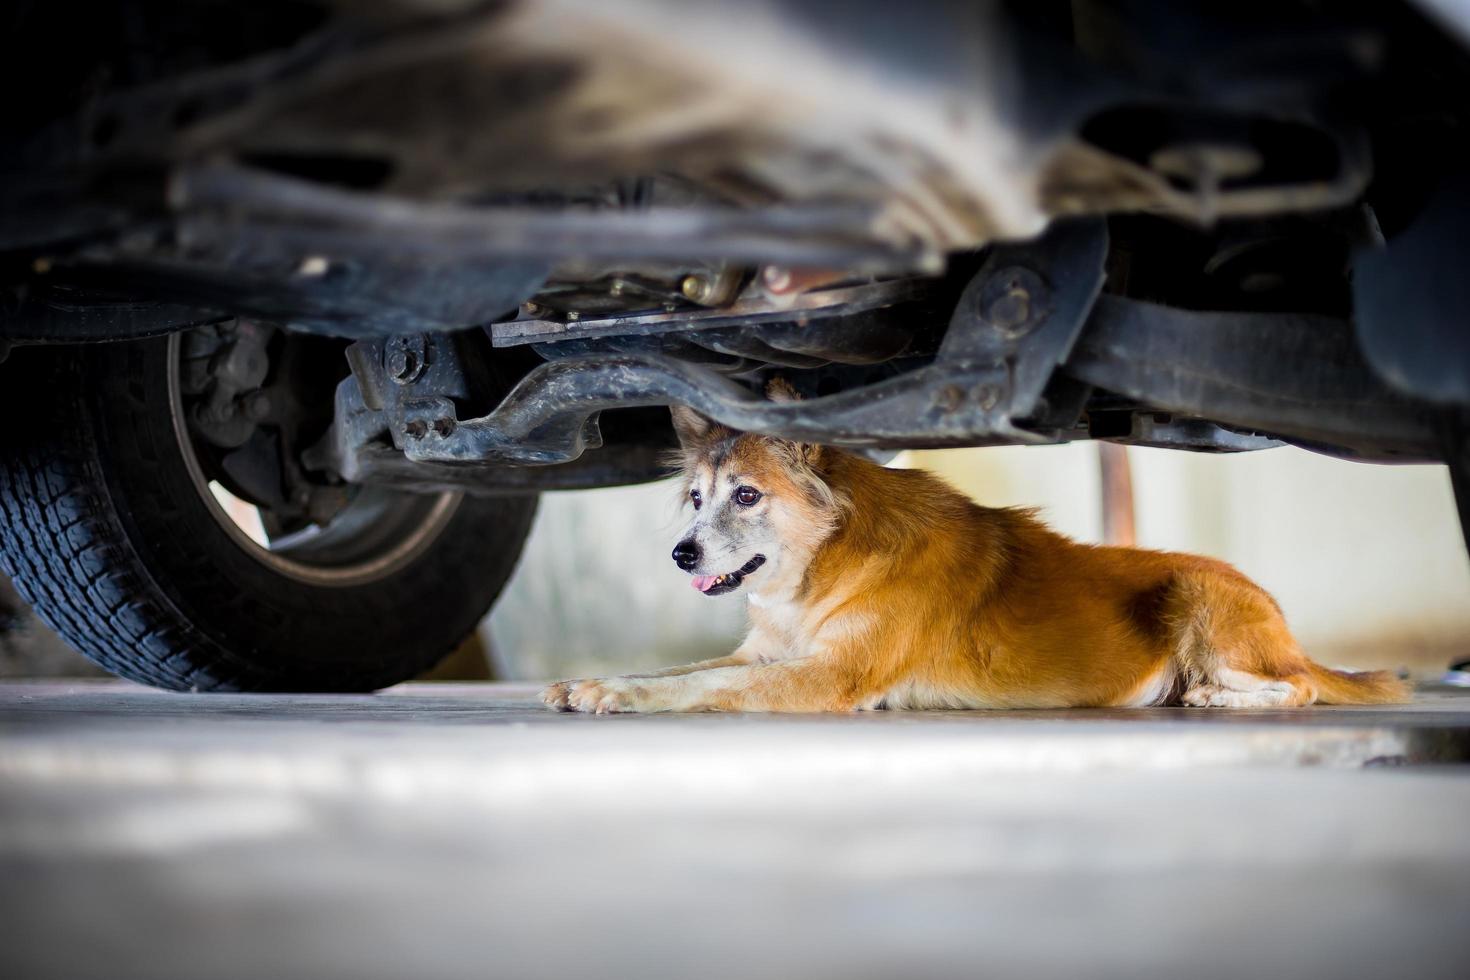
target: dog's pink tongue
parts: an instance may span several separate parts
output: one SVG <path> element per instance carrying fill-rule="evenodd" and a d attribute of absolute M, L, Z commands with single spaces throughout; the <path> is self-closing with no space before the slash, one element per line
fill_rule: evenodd
<path fill-rule="evenodd" d="M 702 592 L 707 592 L 714 584 L 718 576 L 696 576 L 690 581 L 693 587 Z"/>

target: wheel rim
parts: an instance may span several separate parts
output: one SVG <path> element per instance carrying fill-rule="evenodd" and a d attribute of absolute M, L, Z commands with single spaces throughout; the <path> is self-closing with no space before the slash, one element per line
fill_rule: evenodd
<path fill-rule="evenodd" d="M 220 486 L 205 470 L 189 428 L 180 381 L 181 334 L 170 335 L 167 346 L 168 394 L 173 430 L 189 475 L 204 504 L 218 524 L 244 552 L 272 570 L 306 584 L 342 588 L 386 578 L 413 562 L 437 540 L 462 504 L 463 494 L 449 492 L 432 495 L 417 495 L 371 487 L 356 487 L 350 501 L 326 523 L 263 542 L 257 539 L 225 507 L 215 489 Z"/>

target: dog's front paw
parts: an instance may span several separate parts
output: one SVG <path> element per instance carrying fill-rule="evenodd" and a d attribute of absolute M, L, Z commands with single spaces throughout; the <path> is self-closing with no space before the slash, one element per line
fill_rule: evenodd
<path fill-rule="evenodd" d="M 568 710 L 590 713 L 620 713 L 645 711 L 649 709 L 637 682 L 620 678 L 577 680 L 569 683 L 566 701 Z"/>
<path fill-rule="evenodd" d="M 542 703 L 552 709 L 560 711 L 567 711 L 574 710 L 569 706 L 568 699 L 571 686 L 579 682 L 572 680 L 555 682 L 543 689 L 540 695 Z"/>

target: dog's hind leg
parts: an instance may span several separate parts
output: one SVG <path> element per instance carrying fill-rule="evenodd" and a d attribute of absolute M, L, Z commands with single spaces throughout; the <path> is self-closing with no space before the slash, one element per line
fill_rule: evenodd
<path fill-rule="evenodd" d="M 1300 706 L 1319 702 L 1329 704 L 1390 704 L 1411 701 L 1410 685 L 1385 671 L 1351 673 L 1326 668 L 1306 657 L 1291 634 L 1279 607 L 1266 591 L 1223 564 L 1217 568 L 1193 568 L 1178 574 L 1171 586 L 1163 613 L 1174 644 L 1174 656 L 1184 704 L 1202 707 Z"/>
<path fill-rule="evenodd" d="M 1314 675 L 1320 669 L 1303 655 L 1274 600 L 1263 590 L 1234 572 L 1204 569 L 1179 574 L 1171 588 L 1165 615 L 1171 629 L 1182 704 L 1199 707 L 1254 707 L 1307 705 L 1319 697 Z"/>

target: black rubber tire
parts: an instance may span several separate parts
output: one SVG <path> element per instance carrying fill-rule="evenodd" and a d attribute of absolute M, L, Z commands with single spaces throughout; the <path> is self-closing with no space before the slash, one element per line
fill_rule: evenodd
<path fill-rule="evenodd" d="M 225 531 L 196 488 L 174 433 L 169 404 L 167 338 L 76 347 L 18 349 L 0 369 L 0 562 L 18 590 L 48 624 L 86 657 L 122 677 L 170 690 L 366 692 L 412 678 L 445 656 L 473 629 L 511 575 L 535 514 L 535 497 L 464 498 L 444 528 L 415 558 L 384 577 L 364 584 L 324 586 L 287 577 L 253 557 Z"/>

